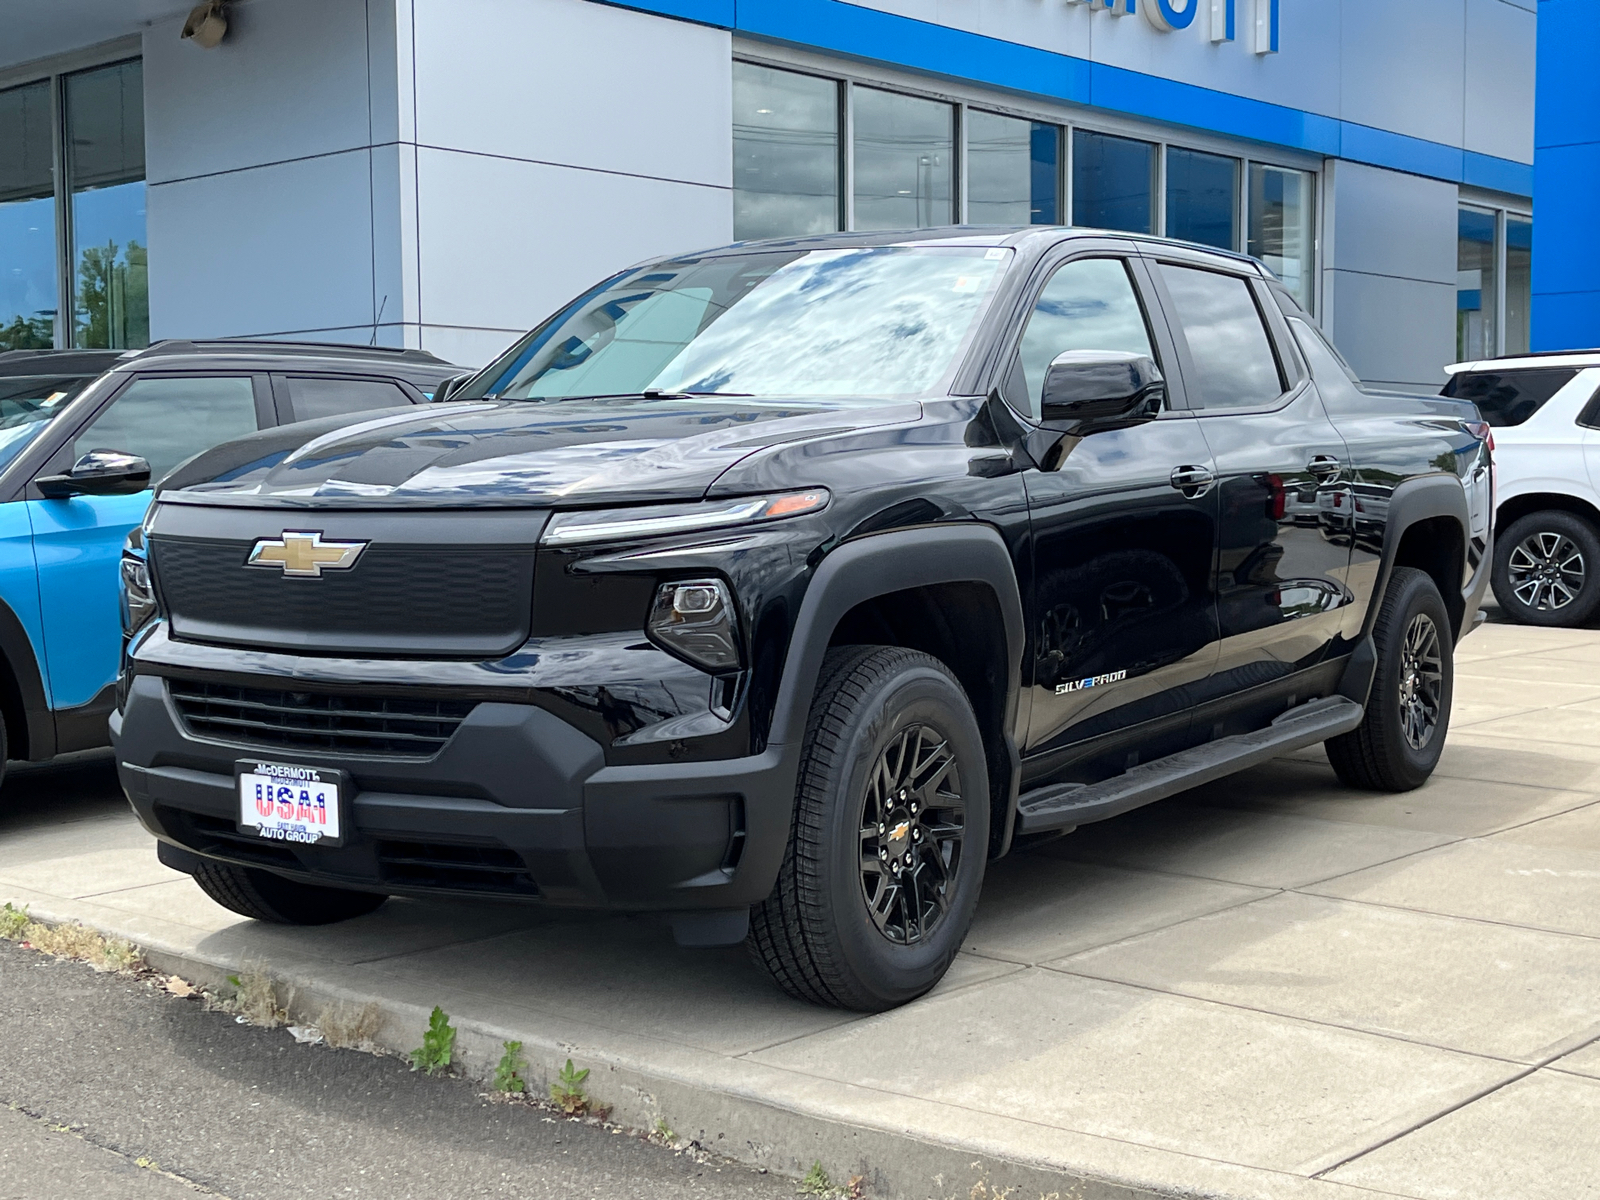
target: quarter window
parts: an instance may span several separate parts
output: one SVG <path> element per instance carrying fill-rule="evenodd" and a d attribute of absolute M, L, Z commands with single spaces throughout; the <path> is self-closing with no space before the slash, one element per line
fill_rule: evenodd
<path fill-rule="evenodd" d="M 1278 361 L 1249 284 L 1239 276 L 1163 263 L 1160 270 L 1188 344 L 1197 378 L 1189 383 L 1190 398 L 1203 408 L 1260 408 L 1272 404 L 1285 390 Z"/>
<path fill-rule="evenodd" d="M 74 441 L 73 459 L 95 450 L 114 450 L 141 456 L 150 463 L 153 481 L 161 478 L 186 459 L 225 441 L 255 432 L 258 426 L 252 381 L 249 377 L 213 377 L 209 378 L 147 378 L 134 380 Z"/>
<path fill-rule="evenodd" d="M 1044 378 L 1051 361 L 1061 353 L 1073 350 L 1127 351 L 1154 357 L 1145 317 L 1125 263 L 1116 259 L 1088 259 L 1072 261 L 1059 268 L 1047 283 L 1030 313 L 1020 348 L 1020 367 L 1025 383 L 1026 406 L 1030 416 L 1039 413 Z"/>
<path fill-rule="evenodd" d="M 1442 391 L 1442 395 L 1474 401 L 1489 426 L 1508 427 L 1523 424 L 1576 376 L 1576 368 L 1536 368 L 1527 370 L 1462 372 L 1452 375 Z"/>

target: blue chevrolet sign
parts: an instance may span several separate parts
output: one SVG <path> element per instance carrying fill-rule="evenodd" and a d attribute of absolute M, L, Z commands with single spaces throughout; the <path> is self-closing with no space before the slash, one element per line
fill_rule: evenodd
<path fill-rule="evenodd" d="M 1141 10 L 1155 28 L 1164 32 L 1186 29 L 1194 25 L 1204 11 L 1208 19 L 1201 24 L 1212 42 L 1234 41 L 1237 37 L 1239 0 L 1066 0 L 1070 4 L 1088 4 L 1092 10 L 1104 10 L 1116 16 L 1126 16 Z M 1279 50 L 1279 18 L 1280 0 L 1241 0 L 1253 9 L 1247 21 L 1247 33 L 1251 48 L 1257 54 L 1273 53 Z"/>

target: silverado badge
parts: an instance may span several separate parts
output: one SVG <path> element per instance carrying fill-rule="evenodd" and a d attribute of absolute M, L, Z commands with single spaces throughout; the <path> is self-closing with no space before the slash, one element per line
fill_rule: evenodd
<path fill-rule="evenodd" d="M 254 545 L 246 562 L 246 566 L 279 567 L 284 576 L 320 578 L 324 569 L 339 570 L 352 568 L 366 546 L 366 542 L 323 541 L 320 531 L 285 531 L 279 537 L 259 539 Z"/>

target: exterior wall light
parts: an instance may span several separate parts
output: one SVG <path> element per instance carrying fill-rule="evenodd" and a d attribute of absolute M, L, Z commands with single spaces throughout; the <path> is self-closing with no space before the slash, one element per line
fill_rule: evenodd
<path fill-rule="evenodd" d="M 227 29 L 223 0 L 206 0 L 190 11 L 182 29 L 181 38 L 190 39 L 204 50 L 214 48 L 222 41 Z"/>

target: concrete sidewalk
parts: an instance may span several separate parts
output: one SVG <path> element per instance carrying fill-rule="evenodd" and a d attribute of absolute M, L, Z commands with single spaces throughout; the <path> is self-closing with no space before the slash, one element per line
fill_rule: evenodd
<path fill-rule="evenodd" d="M 524 1040 L 537 1074 L 570 1057 L 594 1069 L 590 1091 L 631 1124 L 666 1124 L 725 1154 L 798 1175 L 818 1159 L 835 1180 L 866 1174 L 871 1195 L 916 1200 L 967 1195 L 976 1180 L 1069 1197 L 1187 1196 L 1600 1198 L 1600 634 L 1488 625 L 1463 645 L 1451 742 L 1433 782 L 1403 797 L 1342 790 L 1319 751 L 1306 752 L 992 865 L 975 927 L 949 978 L 926 1000 L 867 1018 L 808 1007 L 781 996 L 736 951 L 682 951 L 655 920 L 550 914 L 511 906 L 397 901 L 346 926 L 290 931 L 239 921 L 164 867 L 118 798 L 107 761 L 17 770 L 0 801 L 0 896 L 49 919 L 77 919 L 139 942 L 162 967 L 211 981 L 253 959 L 295 987 L 298 1014 L 311 1021 L 330 1003 L 378 1001 L 386 1021 L 380 1040 L 399 1050 L 418 1045 L 428 1009 L 441 1004 L 461 1029 L 468 1070 L 487 1071 L 504 1037 Z"/>

